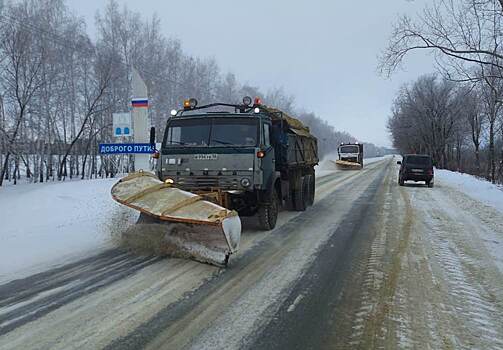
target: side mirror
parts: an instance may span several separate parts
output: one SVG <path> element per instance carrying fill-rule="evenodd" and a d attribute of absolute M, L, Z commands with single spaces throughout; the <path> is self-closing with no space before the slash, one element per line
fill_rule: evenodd
<path fill-rule="evenodd" d="M 155 127 L 151 127 L 150 132 L 150 144 L 155 144 Z"/>
<path fill-rule="evenodd" d="M 397 164 L 400 165 L 403 163 L 401 161 L 397 161 Z"/>

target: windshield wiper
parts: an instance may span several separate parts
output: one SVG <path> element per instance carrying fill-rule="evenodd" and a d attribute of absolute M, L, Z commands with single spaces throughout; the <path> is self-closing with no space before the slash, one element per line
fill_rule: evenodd
<path fill-rule="evenodd" d="M 168 145 L 176 144 L 181 145 L 186 145 L 186 143 L 178 141 L 169 141 Z"/>
<path fill-rule="evenodd" d="M 225 145 L 234 145 L 234 144 L 229 142 L 218 140 L 213 139 L 210 141 Z"/>
<path fill-rule="evenodd" d="M 213 139 L 210 141 L 213 142 L 224 145 L 228 145 L 230 149 L 239 150 L 239 147 L 236 145 L 232 143 L 224 141 Z"/>

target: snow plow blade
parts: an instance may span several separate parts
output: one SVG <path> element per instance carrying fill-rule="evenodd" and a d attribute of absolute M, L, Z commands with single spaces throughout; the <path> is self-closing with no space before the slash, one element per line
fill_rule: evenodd
<path fill-rule="evenodd" d="M 360 163 L 347 161 L 341 160 L 337 160 L 334 162 L 337 168 L 337 169 L 344 170 L 360 170 L 362 169 L 362 165 Z"/>
<path fill-rule="evenodd" d="M 122 204 L 142 212 L 137 224 L 154 224 L 164 236 L 164 242 L 178 250 L 177 256 L 187 256 L 199 261 L 220 266 L 226 266 L 230 255 L 238 250 L 241 233 L 241 222 L 237 213 L 205 200 L 200 196 L 174 187 L 159 180 L 155 175 L 145 172 L 137 172 L 124 177 L 113 186 L 111 192 L 113 199 Z"/>

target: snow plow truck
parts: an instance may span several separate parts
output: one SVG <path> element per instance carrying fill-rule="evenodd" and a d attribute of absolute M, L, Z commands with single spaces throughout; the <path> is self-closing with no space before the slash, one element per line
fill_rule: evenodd
<path fill-rule="evenodd" d="M 363 169 L 363 144 L 357 143 L 342 143 L 338 148 L 338 158 L 335 162 L 336 167 L 341 170 L 359 170 Z"/>
<path fill-rule="evenodd" d="M 275 227 L 279 210 L 283 206 L 296 211 L 303 211 L 314 202 L 315 188 L 315 166 L 318 162 L 317 140 L 300 121 L 277 109 L 265 106 L 257 97 L 254 101 L 249 97 L 245 97 L 242 104 L 214 103 L 199 107 L 195 99 L 185 100 L 183 109 L 171 111 L 163 136 L 161 149 L 153 156 L 157 159 L 156 175 L 145 172 L 134 173 L 119 181 L 112 189 L 112 196 L 119 202 L 140 211 L 139 223 L 161 225 L 161 234 L 186 255 L 196 260 L 222 266 L 227 265 L 230 255 L 238 250 L 241 231 L 241 222 L 239 216 L 255 216 L 261 230 L 271 230 Z M 173 233 L 169 225 L 184 225 Z M 151 143 L 155 142 L 155 129 L 151 134 Z"/>

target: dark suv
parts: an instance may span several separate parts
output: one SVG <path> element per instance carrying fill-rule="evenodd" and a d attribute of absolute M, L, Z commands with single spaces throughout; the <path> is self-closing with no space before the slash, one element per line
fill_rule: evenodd
<path fill-rule="evenodd" d="M 433 187 L 433 180 L 434 176 L 433 165 L 431 156 L 427 155 L 412 154 L 408 154 L 403 156 L 403 160 L 396 163 L 401 165 L 399 172 L 398 184 L 402 187 L 406 181 L 410 180 L 416 182 L 420 181 L 424 181 L 428 187 Z"/>

